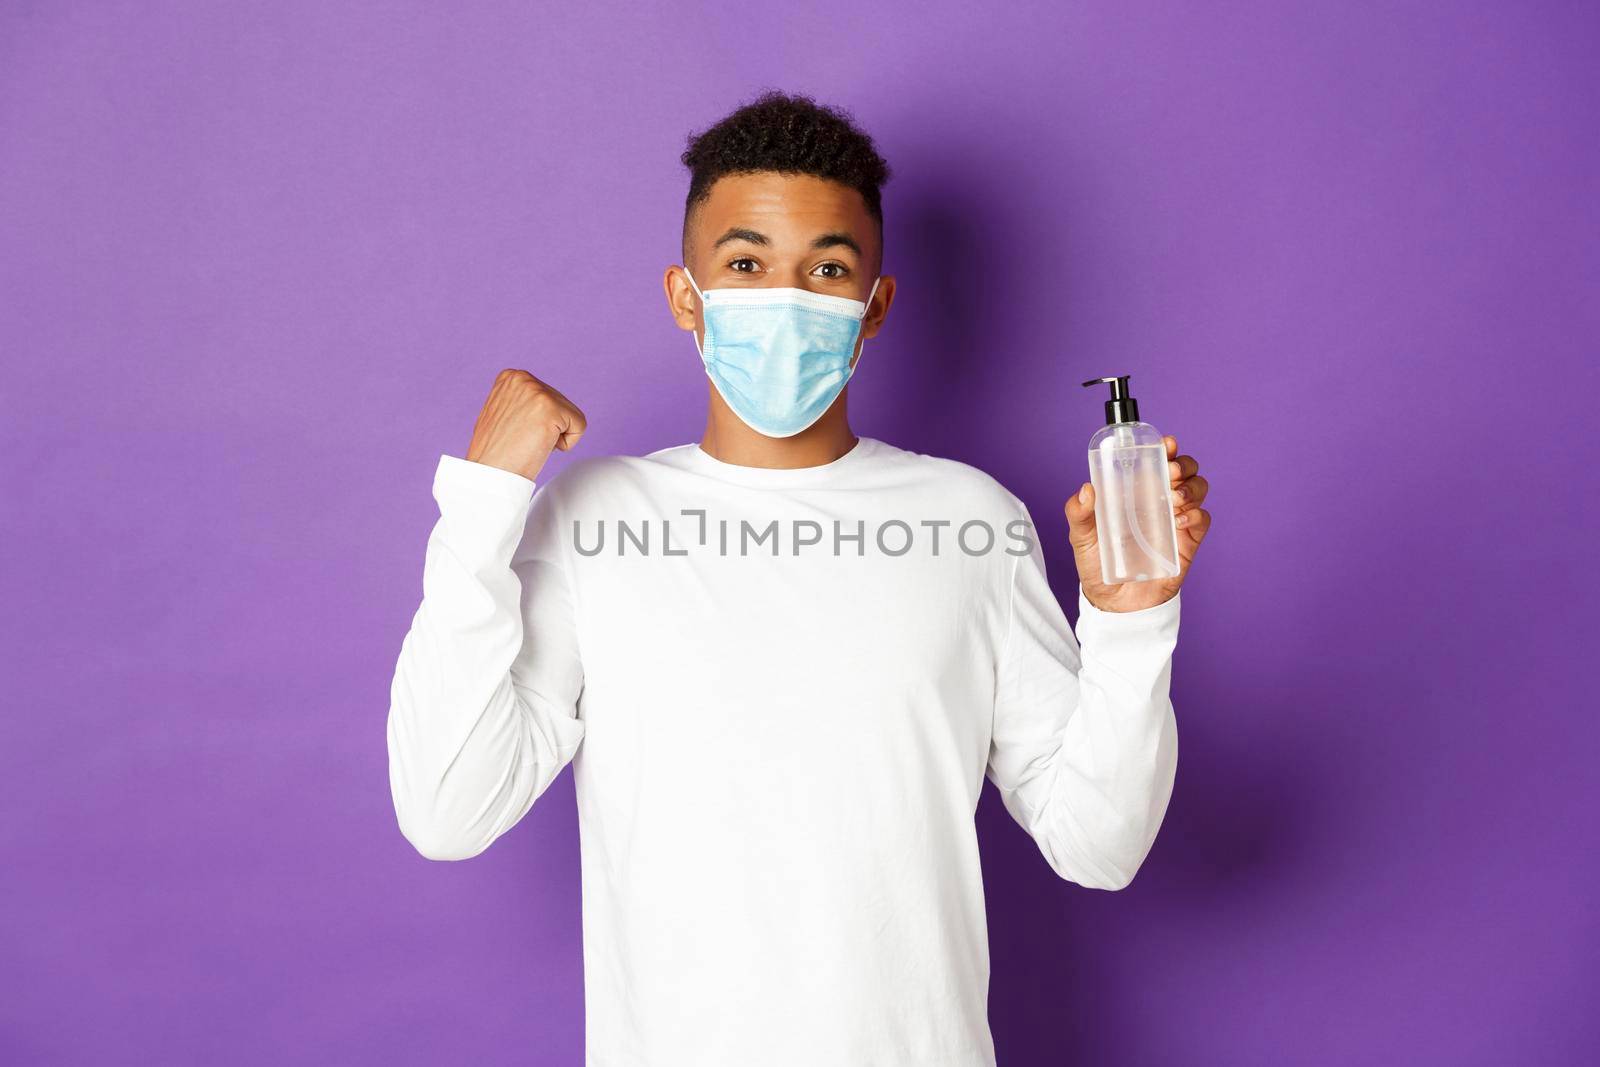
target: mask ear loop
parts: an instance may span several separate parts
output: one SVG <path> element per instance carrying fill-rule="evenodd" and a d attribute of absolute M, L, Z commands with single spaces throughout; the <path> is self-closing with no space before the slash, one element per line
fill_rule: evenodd
<path fill-rule="evenodd" d="M 705 309 L 706 304 L 704 294 L 693 278 L 686 265 L 684 271 L 700 301 L 703 324 L 706 320 Z M 699 335 L 690 331 L 703 361 L 704 355 Z"/>
<path fill-rule="evenodd" d="M 864 322 L 865 316 L 870 310 L 871 304 L 882 275 L 875 279 L 866 302 L 860 322 Z M 866 338 L 861 338 L 861 349 L 851 366 L 846 379 L 847 384 L 864 354 Z"/>

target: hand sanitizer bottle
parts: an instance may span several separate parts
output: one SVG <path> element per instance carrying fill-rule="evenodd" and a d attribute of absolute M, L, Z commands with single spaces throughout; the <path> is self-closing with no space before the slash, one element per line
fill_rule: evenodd
<path fill-rule="evenodd" d="M 1176 525 L 1172 506 L 1165 441 L 1155 427 L 1138 419 L 1137 401 L 1127 393 L 1129 376 L 1102 377 L 1081 383 L 1086 387 L 1104 383 L 1111 386 L 1111 398 L 1104 404 L 1108 424 L 1092 436 L 1088 452 L 1091 481 L 1095 494 L 1095 513 L 1103 582 L 1116 583 L 1175 577 L 1179 572 Z"/>

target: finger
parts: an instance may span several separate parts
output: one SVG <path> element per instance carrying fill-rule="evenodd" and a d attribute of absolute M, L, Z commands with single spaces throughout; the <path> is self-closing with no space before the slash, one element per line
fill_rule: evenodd
<path fill-rule="evenodd" d="M 1168 462 L 1169 482 L 1175 486 L 1198 473 L 1198 462 L 1191 456 L 1184 455 Z"/>
<path fill-rule="evenodd" d="M 1094 509 L 1095 498 L 1092 484 L 1087 482 L 1080 487 L 1079 492 L 1066 502 L 1065 511 L 1069 527 L 1069 537 L 1074 553 L 1080 579 L 1089 584 L 1100 581 L 1097 534 Z"/>
<path fill-rule="evenodd" d="M 1195 475 L 1173 489 L 1172 493 L 1174 502 L 1175 510 L 1181 511 L 1203 502 L 1208 492 L 1209 486 L 1207 479 L 1199 475 Z"/>
<path fill-rule="evenodd" d="M 1163 435 L 1163 441 L 1166 447 L 1166 455 L 1169 460 L 1172 459 L 1178 455 L 1178 444 L 1174 435 Z"/>
<path fill-rule="evenodd" d="M 1092 483 L 1086 482 L 1080 487 L 1080 491 L 1067 501 L 1065 510 L 1069 525 L 1069 534 L 1075 547 L 1096 545 L 1096 537 L 1094 503 L 1094 491 Z"/>
<path fill-rule="evenodd" d="M 557 440 L 555 447 L 563 451 L 569 451 L 579 443 L 585 431 L 581 423 L 573 427 L 562 431 Z"/>
<path fill-rule="evenodd" d="M 1199 545 L 1210 529 L 1212 520 L 1211 513 L 1203 508 L 1195 508 L 1175 517 L 1175 522 L 1180 533 L 1178 544 L 1180 555 L 1187 560 L 1192 560 Z"/>
<path fill-rule="evenodd" d="M 560 412 L 560 432 L 555 445 L 558 450 L 569 451 L 576 446 L 586 430 L 586 418 L 580 409 L 569 402 L 563 401 Z"/>
<path fill-rule="evenodd" d="M 565 432 L 573 435 L 575 439 L 586 431 L 587 425 L 586 417 L 581 410 L 568 402 L 567 407 L 567 426 Z"/>

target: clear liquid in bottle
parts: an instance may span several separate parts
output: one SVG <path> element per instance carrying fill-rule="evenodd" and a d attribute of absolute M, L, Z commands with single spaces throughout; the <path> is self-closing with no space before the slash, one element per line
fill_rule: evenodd
<path fill-rule="evenodd" d="M 1096 522 L 1103 581 L 1110 583 L 1151 580 L 1174 577 L 1179 573 L 1176 526 L 1172 506 L 1165 442 L 1157 430 L 1148 423 L 1129 421 L 1104 426 L 1091 440 L 1088 456 L 1091 480 L 1095 493 Z"/>

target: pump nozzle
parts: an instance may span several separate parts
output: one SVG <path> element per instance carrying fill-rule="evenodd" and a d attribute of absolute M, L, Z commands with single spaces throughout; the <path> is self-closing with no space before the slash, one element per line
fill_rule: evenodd
<path fill-rule="evenodd" d="M 1107 424 L 1139 421 L 1137 402 L 1128 392 L 1129 375 L 1096 378 L 1083 382 L 1083 387 L 1090 387 L 1097 384 L 1109 384 L 1111 388 L 1111 397 L 1105 404 Z"/>

